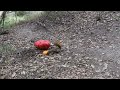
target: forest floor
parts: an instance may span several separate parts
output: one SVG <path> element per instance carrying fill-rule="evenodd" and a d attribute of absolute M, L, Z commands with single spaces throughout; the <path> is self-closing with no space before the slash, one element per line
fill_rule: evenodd
<path fill-rule="evenodd" d="M 109 11 L 70 11 L 68 12 L 63 12 L 62 15 L 59 15 L 53 12 L 52 12 L 46 17 L 42 18 L 38 18 L 34 20 L 16 25 L 16 26 L 9 29 L 9 33 L 7 34 L 0 35 L 0 79 L 115 79 L 120 78 L 120 12 L 116 11 L 117 12 Z M 52 44 L 57 39 L 62 41 L 62 48 L 60 52 L 59 53 L 51 54 L 47 56 L 40 56 L 41 51 L 35 48 L 34 46 L 34 42 L 40 39 L 45 39 L 50 40 Z M 52 15 L 56 15 L 57 16 L 52 16 Z"/>

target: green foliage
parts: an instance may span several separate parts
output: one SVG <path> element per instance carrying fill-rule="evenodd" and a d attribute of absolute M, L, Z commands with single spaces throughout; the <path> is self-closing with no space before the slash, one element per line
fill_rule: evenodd
<path fill-rule="evenodd" d="M 25 20 L 24 17 L 12 15 L 7 15 L 7 17 L 5 19 L 4 24 L 4 28 L 10 28 L 10 27 L 15 25 L 17 23 L 23 20 Z M 1 28 L 2 26 L 2 22 L 0 26 Z"/>
<path fill-rule="evenodd" d="M 16 11 L 16 13 L 15 11 L 16 15 L 20 17 L 25 15 L 26 13 L 26 11 Z"/>
<path fill-rule="evenodd" d="M 30 11 L 32 12 L 28 11 L 30 12 L 26 11 L 14 11 L 16 12 L 8 13 L 6 18 L 5 19 L 4 24 L 4 28 L 9 28 L 21 22 L 28 21 L 36 18 L 42 15 L 41 12 L 37 11 L 39 12 L 35 11 L 36 12 Z M 0 26 L 2 29 L 2 23 Z"/>

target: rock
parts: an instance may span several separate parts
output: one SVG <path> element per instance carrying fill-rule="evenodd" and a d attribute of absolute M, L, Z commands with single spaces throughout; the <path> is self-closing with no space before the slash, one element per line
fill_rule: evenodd
<path fill-rule="evenodd" d="M 16 73 L 14 72 L 13 71 L 12 77 L 15 77 Z"/>
<path fill-rule="evenodd" d="M 93 68 L 95 68 L 95 66 L 93 65 L 90 66 Z"/>
<path fill-rule="evenodd" d="M 22 71 L 21 74 L 25 75 L 27 73 L 24 71 Z"/>

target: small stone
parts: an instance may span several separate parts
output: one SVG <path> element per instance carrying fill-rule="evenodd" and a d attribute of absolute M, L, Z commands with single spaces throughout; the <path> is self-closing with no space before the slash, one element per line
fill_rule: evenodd
<path fill-rule="evenodd" d="M 23 71 L 20 73 L 25 75 L 25 73 L 27 72 Z"/>
<path fill-rule="evenodd" d="M 69 67 L 66 65 L 60 65 L 63 67 Z"/>
<path fill-rule="evenodd" d="M 72 58 L 70 57 L 69 57 L 68 60 Z"/>
<path fill-rule="evenodd" d="M 85 68 L 81 68 L 80 70 L 83 74 L 85 72 Z"/>
<path fill-rule="evenodd" d="M 33 64 L 29 64 L 29 66 L 33 66 Z"/>
<path fill-rule="evenodd" d="M 101 70 L 99 68 L 95 70 L 97 72 L 101 72 Z"/>
<path fill-rule="evenodd" d="M 101 66 L 104 64 L 100 63 L 98 64 Z"/>
<path fill-rule="evenodd" d="M 95 66 L 93 65 L 90 66 L 93 68 L 95 68 Z"/>
<path fill-rule="evenodd" d="M 99 79 L 103 79 L 105 78 L 101 76 L 99 77 L 97 78 Z"/>
<path fill-rule="evenodd" d="M 104 63 L 104 67 L 103 67 L 102 71 L 106 70 L 108 65 L 107 63 Z"/>
<path fill-rule="evenodd" d="M 42 71 L 44 71 L 44 69 L 39 70 Z"/>
<path fill-rule="evenodd" d="M 109 72 L 105 72 L 105 75 L 108 76 L 111 74 Z"/>
<path fill-rule="evenodd" d="M 102 62 L 102 59 L 99 59 L 101 60 L 97 60 L 100 62 Z"/>
<path fill-rule="evenodd" d="M 96 46 L 96 48 L 101 48 L 98 46 Z"/>
<path fill-rule="evenodd" d="M 52 46 L 55 44 L 51 43 L 51 47 Z"/>
<path fill-rule="evenodd" d="M 80 44 L 82 41 L 83 40 L 79 40 Z"/>
<path fill-rule="evenodd" d="M 119 77 L 119 74 L 116 74 L 117 77 Z"/>
<path fill-rule="evenodd" d="M 46 60 L 49 58 L 44 58 Z"/>
<path fill-rule="evenodd" d="M 118 60 L 117 63 L 120 64 L 120 60 Z"/>
<path fill-rule="evenodd" d="M 90 65 L 86 64 L 84 65 L 87 67 Z"/>
<path fill-rule="evenodd" d="M 85 57 L 85 59 L 89 59 L 89 57 Z"/>
<path fill-rule="evenodd" d="M 78 56 L 78 54 L 74 54 L 77 56 Z"/>
<path fill-rule="evenodd" d="M 51 60 L 55 59 L 53 58 L 55 57 L 50 57 Z"/>
<path fill-rule="evenodd" d="M 16 73 L 14 72 L 12 75 L 12 77 L 15 77 Z"/>
<path fill-rule="evenodd" d="M 40 57 L 43 59 L 45 57 Z"/>
<path fill-rule="evenodd" d="M 93 58 L 96 60 L 97 60 L 97 58 Z"/>
<path fill-rule="evenodd" d="M 113 46 L 108 46 L 111 48 Z"/>
<path fill-rule="evenodd" d="M 77 35 L 73 34 L 72 37 L 73 35 L 73 37 Z"/>
<path fill-rule="evenodd" d="M 3 61 L 2 57 L 0 60 L 0 63 L 4 62 Z"/>
<path fill-rule="evenodd" d="M 103 56 L 105 53 L 102 53 Z"/>

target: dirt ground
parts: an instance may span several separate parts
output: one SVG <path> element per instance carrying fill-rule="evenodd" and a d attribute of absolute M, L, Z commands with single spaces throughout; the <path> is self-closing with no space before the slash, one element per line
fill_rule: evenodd
<path fill-rule="evenodd" d="M 0 79 L 119 79 L 120 77 L 120 12 L 116 11 L 70 11 L 68 12 L 51 12 L 48 16 L 43 18 L 39 18 L 35 20 L 21 24 L 18 25 L 10 29 L 8 34 L 0 35 L 0 45 L 4 47 L 8 47 L 9 48 L 4 50 L 6 51 L 0 52 Z M 46 39 L 51 41 L 52 44 L 56 39 L 61 40 L 62 40 L 62 48 L 60 52 L 46 56 L 40 56 L 41 51 L 35 48 L 33 44 L 36 40 L 40 40 L 38 39 Z M 61 13 L 60 15 L 58 14 Z"/>

